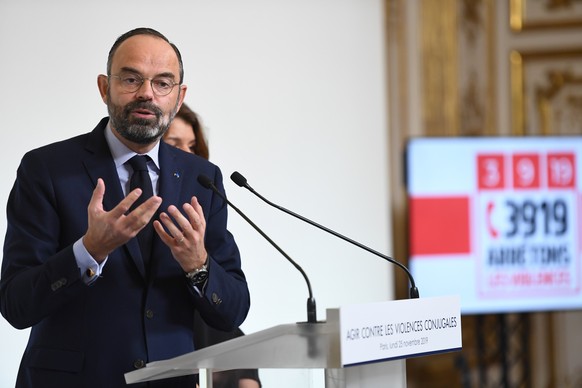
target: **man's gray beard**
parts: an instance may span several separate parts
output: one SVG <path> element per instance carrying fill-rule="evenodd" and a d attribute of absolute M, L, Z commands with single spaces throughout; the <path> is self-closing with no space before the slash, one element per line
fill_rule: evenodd
<path fill-rule="evenodd" d="M 125 119 L 121 124 L 112 119 L 113 126 L 122 137 L 134 143 L 144 145 L 153 143 L 157 141 L 162 137 L 169 127 L 169 122 L 152 123 L 146 120 L 136 120 L 131 123 L 127 123 Z"/>
<path fill-rule="evenodd" d="M 142 105 L 140 102 L 129 104 L 122 108 L 113 105 L 108 103 L 107 105 L 112 127 L 124 138 L 129 141 L 134 143 L 143 145 L 155 143 L 165 134 L 177 112 L 178 101 L 177 99 L 175 106 L 167 120 L 164 119 L 159 108 L 149 105 L 147 108 L 156 112 L 156 122 L 144 119 L 136 119 L 132 120 L 127 108 L 135 104 Z M 144 104 L 150 105 L 146 102 Z"/>

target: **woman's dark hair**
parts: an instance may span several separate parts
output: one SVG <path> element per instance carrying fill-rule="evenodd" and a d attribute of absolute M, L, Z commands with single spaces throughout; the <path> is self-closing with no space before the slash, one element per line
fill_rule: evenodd
<path fill-rule="evenodd" d="M 195 144 L 192 150 L 195 154 L 207 159 L 209 158 L 209 151 L 208 147 L 203 131 L 202 126 L 198 117 L 196 113 L 189 108 L 186 104 L 182 104 L 181 108 L 180 108 L 175 117 L 176 118 L 180 118 L 192 126 L 194 132 L 195 138 Z"/>

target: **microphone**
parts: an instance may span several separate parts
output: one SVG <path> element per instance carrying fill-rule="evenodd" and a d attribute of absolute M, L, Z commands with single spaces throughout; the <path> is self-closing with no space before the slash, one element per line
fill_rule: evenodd
<path fill-rule="evenodd" d="M 231 174 L 231 180 L 239 186 L 245 188 L 262 200 L 271 206 L 322 230 L 373 254 L 380 257 L 404 270 L 408 277 L 411 285 L 409 293 L 409 297 L 412 299 L 419 298 L 419 291 L 415 284 L 414 279 L 408 268 L 396 260 L 345 236 L 326 227 L 304 217 L 294 212 L 276 204 L 270 201 L 257 192 L 248 184 L 247 180 L 243 175 L 236 171 Z"/>
<path fill-rule="evenodd" d="M 263 237 L 276 249 L 301 273 L 305 280 L 307 285 L 309 296 L 307 300 L 307 323 L 317 323 L 316 312 L 316 303 L 313 295 L 310 281 L 307 275 L 300 265 L 298 264 L 286 253 L 268 236 L 238 208 L 228 200 L 224 194 L 220 192 L 211 179 L 205 175 L 201 174 L 197 176 L 197 181 L 205 188 L 211 190 L 220 197 L 232 208 Z"/>

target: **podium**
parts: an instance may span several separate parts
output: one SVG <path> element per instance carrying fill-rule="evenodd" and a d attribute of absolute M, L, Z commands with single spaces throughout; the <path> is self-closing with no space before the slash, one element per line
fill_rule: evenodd
<path fill-rule="evenodd" d="M 339 309 L 327 309 L 326 321 L 315 323 L 296 323 L 280 325 L 240 337 L 170 359 L 148 363 L 145 368 L 127 373 L 125 377 L 128 384 L 198 373 L 202 369 L 209 371 L 208 383 L 211 388 L 211 376 L 213 371 L 236 369 L 294 368 L 299 369 L 325 369 L 326 388 L 349 388 L 406 387 L 405 358 L 461 350 L 460 302 L 457 296 L 408 300 L 401 300 L 343 307 Z"/>

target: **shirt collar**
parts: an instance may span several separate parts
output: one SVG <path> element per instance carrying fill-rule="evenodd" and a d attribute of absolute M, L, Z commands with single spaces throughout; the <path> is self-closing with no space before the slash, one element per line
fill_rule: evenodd
<path fill-rule="evenodd" d="M 114 134 L 109 121 L 105 130 L 105 137 L 110 149 L 113 158 L 117 169 L 118 168 L 123 165 L 132 157 L 136 155 L 136 153 L 123 144 Z M 155 145 L 146 155 L 148 155 L 154 163 L 158 170 L 160 169 L 159 164 L 159 140 Z"/>

